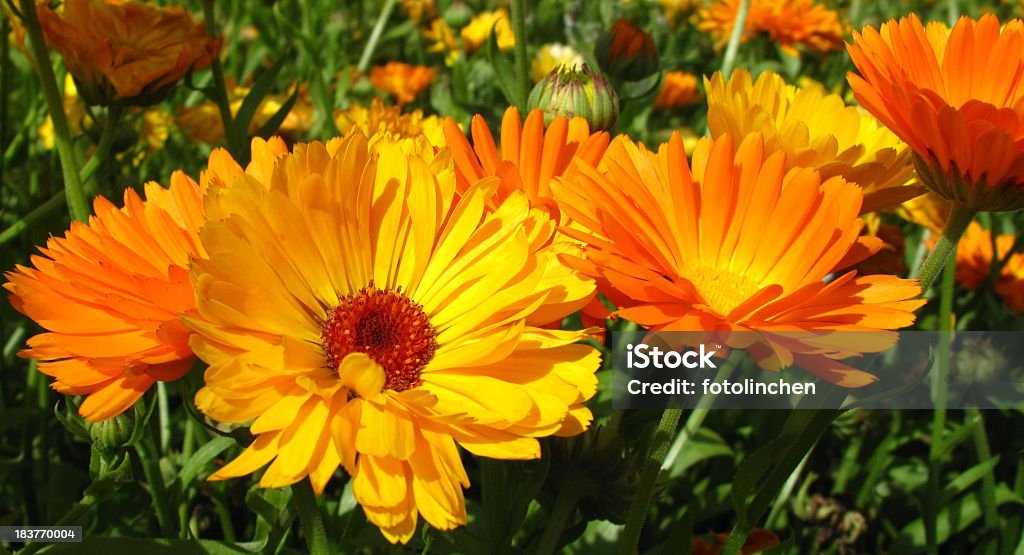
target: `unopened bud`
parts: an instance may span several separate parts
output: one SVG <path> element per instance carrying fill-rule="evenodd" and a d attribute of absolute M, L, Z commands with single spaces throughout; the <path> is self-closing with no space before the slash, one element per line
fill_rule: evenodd
<path fill-rule="evenodd" d="M 616 79 L 623 81 L 638 81 L 652 75 L 658 71 L 659 62 L 657 49 L 650 34 L 644 32 L 633 23 L 625 18 L 620 18 L 609 31 L 603 34 L 597 41 L 595 52 L 596 59 L 601 70 Z"/>
<path fill-rule="evenodd" d="M 545 124 L 549 124 L 556 116 L 581 117 L 587 120 L 593 130 L 609 130 L 613 128 L 618 117 L 618 95 L 602 74 L 596 73 L 585 64 L 575 68 L 560 66 L 535 85 L 529 97 L 528 103 L 530 110 L 539 109 L 544 113 Z"/>

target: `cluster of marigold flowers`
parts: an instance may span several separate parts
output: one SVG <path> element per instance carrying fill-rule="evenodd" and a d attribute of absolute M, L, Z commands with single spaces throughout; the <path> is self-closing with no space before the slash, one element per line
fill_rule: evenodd
<path fill-rule="evenodd" d="M 113 418 L 133 406 L 155 382 L 178 380 L 202 360 L 203 384 L 193 402 L 209 418 L 226 426 L 246 426 L 256 439 L 209 479 L 219 480 L 261 472 L 260 485 L 277 488 L 308 479 L 320 494 L 341 466 L 368 518 L 393 542 L 408 542 L 420 517 L 442 531 L 467 523 L 464 489 L 470 485 L 458 447 L 473 455 L 503 459 L 540 458 L 539 437 L 579 435 L 593 420 L 585 404 L 596 392 L 601 352 L 585 341 L 603 331 L 606 317 L 623 318 L 649 329 L 713 333 L 731 347 L 746 348 L 766 371 L 797 365 L 840 387 L 860 387 L 877 378 L 841 362 L 852 355 L 883 351 L 925 302 L 917 280 L 853 269 L 883 248 L 867 214 L 896 209 L 925 190 L 975 210 L 1014 210 L 1024 204 L 1024 146 L 1017 81 L 1024 68 L 1024 23 L 963 19 L 951 30 L 910 17 L 859 32 L 848 47 L 859 72 L 849 82 L 867 113 L 814 85 L 797 89 L 769 71 L 754 79 L 745 71 L 705 78 L 710 136 L 697 140 L 689 156 L 679 133 L 654 148 L 596 129 L 584 118 L 508 108 L 496 138 L 479 115 L 464 130 L 454 121 L 378 105 L 338 113 L 342 137 L 288 146 L 281 138 L 252 140 L 250 161 L 244 168 L 223 149 L 215 149 L 198 177 L 174 172 L 167 186 L 147 182 L 144 199 L 128 188 L 121 207 L 98 196 L 92 218 L 51 239 L 30 264 L 5 274 L 12 304 L 44 328 L 23 350 L 61 393 L 85 397 L 78 410 L 88 422 Z M 67 0 L 63 17 L 77 10 L 98 29 L 144 33 L 146 23 L 183 32 L 157 55 L 133 57 L 148 79 L 124 88 L 115 61 L 137 53 L 96 49 L 97 41 L 52 41 L 84 96 L 103 99 L 159 94 L 173 81 L 208 63 L 219 44 L 199 33 L 189 17 L 168 8 Z M 1021 305 L 1024 262 L 1017 256 L 1005 265 L 998 290 L 1015 309 Z M 611 52 L 643 54 L 650 46 L 625 37 L 604 45 Z M 855 353 L 835 343 L 831 333 L 866 332 Z M 566 316 L 582 311 L 585 330 L 561 329 Z M 971 87 L 976 67 L 988 67 L 986 87 Z M 44 22 L 57 28 L 60 15 L 43 11 Z M 759 342 L 732 338 L 735 332 L 757 333 Z"/>

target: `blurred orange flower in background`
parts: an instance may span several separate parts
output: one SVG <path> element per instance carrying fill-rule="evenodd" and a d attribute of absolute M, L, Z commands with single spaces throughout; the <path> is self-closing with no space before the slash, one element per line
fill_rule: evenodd
<path fill-rule="evenodd" d="M 973 290 L 982 285 L 990 276 L 993 260 L 993 240 L 991 231 L 982 227 L 977 221 L 972 221 L 966 230 L 957 246 L 956 259 L 956 280 L 964 289 Z M 997 259 L 1005 258 L 1014 244 L 1015 238 L 1014 234 L 1003 234 L 996 237 L 995 244 Z M 934 245 L 936 237 L 930 242 Z"/>
<path fill-rule="evenodd" d="M 855 34 L 848 51 L 861 75 L 849 74 L 849 82 L 859 102 L 915 150 L 917 171 L 923 183 L 944 199 L 961 202 L 975 210 L 1003 211 L 1024 208 L 1024 87 L 1019 86 L 1024 68 L 1024 23 L 1014 19 L 1001 28 L 997 17 L 988 14 L 977 21 L 964 17 L 950 30 L 942 23 L 929 23 L 926 29 L 916 15 L 884 23 L 879 31 L 870 26 Z"/>
<path fill-rule="evenodd" d="M 697 77 L 689 72 L 681 71 L 668 71 L 664 74 L 662 86 L 654 102 L 654 108 L 664 109 L 681 108 L 695 103 L 700 99 Z"/>
<path fill-rule="evenodd" d="M 744 27 L 743 41 L 747 40 L 759 34 L 766 34 L 769 39 L 779 44 L 783 51 L 791 56 L 799 56 L 796 46 L 802 46 L 814 52 L 823 53 L 838 50 L 842 47 L 845 33 L 837 12 L 812 0 L 752 0 Z M 712 4 L 703 8 L 698 15 L 698 29 L 710 33 L 717 48 L 724 48 L 729 39 L 738 9 L 740 0 L 715 0 Z"/>
<path fill-rule="evenodd" d="M 777 370 L 796 364 L 830 382 L 851 388 L 866 385 L 877 378 L 839 362 L 855 354 L 829 334 L 840 331 L 871 332 L 859 335 L 859 352 L 880 352 L 897 340 L 893 331 L 915 321 L 913 311 L 924 304 L 917 282 L 886 275 L 861 276 L 840 270 L 869 256 L 882 245 L 878 239 L 859 235 L 863 225 L 857 218 L 862 198 L 860 187 L 836 176 L 823 182 L 817 171 L 801 167 L 786 171 L 785 153 L 766 155 L 761 134 L 749 134 L 737 149 L 729 135 L 699 141 L 689 166 L 681 137 L 677 133 L 654 153 L 622 136 L 615 139 L 597 168 L 580 162 L 570 177 L 554 181 L 553 190 L 560 206 L 586 232 L 565 228 L 564 233 L 585 243 L 585 254 L 571 265 L 597 281 L 599 289 L 618 307 L 616 314 L 654 331 L 691 331 L 723 333 L 727 345 L 729 332 L 755 332 L 765 343 L 745 346 L 764 369 Z M 825 277 L 838 272 L 830 282 Z"/>
<path fill-rule="evenodd" d="M 68 70 L 77 80 L 82 97 L 89 103 L 105 105 L 117 101 L 141 105 L 153 104 L 163 99 L 177 82 L 190 72 L 210 65 L 219 51 L 221 40 L 208 37 L 202 24 L 196 22 L 188 12 L 181 8 L 110 0 L 66 0 L 57 11 L 50 9 L 48 2 L 42 1 L 38 4 L 40 23 L 48 43 L 61 54 Z"/>
<path fill-rule="evenodd" d="M 130 408 L 156 381 L 173 381 L 185 375 L 195 361 L 188 343 L 190 334 L 178 317 L 195 309 L 195 301 L 187 270 L 190 258 L 205 256 L 197 234 L 204 220 L 200 187 L 181 172 L 173 173 L 169 190 L 152 181 L 145 186 L 147 200 L 143 201 L 131 187 L 124 192 L 125 207 L 119 209 L 101 196 L 94 201 L 95 214 L 86 225 L 75 221 L 63 238 L 51 237 L 39 256 L 32 256 L 32 267 L 19 266 L 5 275 L 12 305 L 48 331 L 32 337 L 20 355 L 40 361 L 36 368 L 55 379 L 51 387 L 64 394 L 88 396 L 80 407 L 80 414 L 91 423 L 111 418 Z"/>
<path fill-rule="evenodd" d="M 417 96 L 431 84 L 437 71 L 430 67 L 414 65 L 401 62 L 390 62 L 384 65 L 372 68 L 369 77 L 371 84 L 378 89 L 392 95 L 400 105 L 412 102 Z"/>

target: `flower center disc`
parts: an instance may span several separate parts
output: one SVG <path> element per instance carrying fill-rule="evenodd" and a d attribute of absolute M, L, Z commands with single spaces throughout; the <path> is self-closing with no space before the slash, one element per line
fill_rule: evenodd
<path fill-rule="evenodd" d="M 386 376 L 384 388 L 400 392 L 420 385 L 420 372 L 432 358 L 437 348 L 436 334 L 421 306 L 399 291 L 377 289 L 372 283 L 355 294 L 344 296 L 322 324 L 321 339 L 330 367 L 336 369 L 347 355 L 354 352 L 365 353 L 383 368 Z"/>
<path fill-rule="evenodd" d="M 704 266 L 700 266 L 685 275 L 696 288 L 709 306 L 721 314 L 725 316 L 760 290 L 760 286 L 756 282 L 745 276 L 723 269 Z"/>

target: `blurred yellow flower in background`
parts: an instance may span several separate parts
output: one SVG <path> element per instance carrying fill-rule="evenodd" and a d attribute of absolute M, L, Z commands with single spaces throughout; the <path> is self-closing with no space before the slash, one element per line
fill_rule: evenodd
<path fill-rule="evenodd" d="M 810 0 L 751 0 L 742 38 L 746 41 L 758 34 L 765 34 L 771 40 L 778 44 L 787 55 L 798 56 L 797 46 L 802 46 L 814 52 L 823 53 L 842 49 L 845 31 L 836 11 Z M 729 39 L 739 6 L 739 0 L 716 0 L 704 8 L 698 14 L 698 29 L 711 35 L 717 49 L 724 48 Z"/>
<path fill-rule="evenodd" d="M 424 90 L 431 84 L 437 71 L 430 67 L 414 65 L 401 62 L 389 62 L 382 66 L 377 66 L 371 69 L 369 79 L 374 87 L 393 96 L 399 104 L 405 104 L 411 102 Z"/>
<path fill-rule="evenodd" d="M 430 42 L 429 52 L 442 53 L 446 54 L 445 62 L 447 66 L 452 66 L 457 58 L 459 49 L 459 45 L 455 35 L 448 23 L 442 17 L 432 20 L 429 28 L 423 30 L 423 38 Z"/>
<path fill-rule="evenodd" d="M 945 226 L 953 203 L 943 199 L 933 192 L 928 192 L 903 203 L 897 210 L 897 214 L 909 221 L 924 227 L 934 234 L 941 234 Z"/>
<path fill-rule="evenodd" d="M 700 99 L 697 77 L 689 72 L 681 71 L 665 71 L 661 88 L 654 102 L 654 107 L 662 109 L 680 108 L 693 104 Z"/>
<path fill-rule="evenodd" d="M 509 50 L 515 46 L 516 40 L 506 9 L 497 9 L 499 10 L 481 12 L 472 19 L 468 25 L 461 30 L 461 36 L 465 50 L 471 53 L 480 48 L 489 38 L 493 30 L 497 35 L 497 44 L 500 50 Z"/>
<path fill-rule="evenodd" d="M 370 136 L 375 134 L 388 135 L 398 138 L 412 138 L 420 135 L 425 136 L 432 146 L 439 148 L 445 146 L 442 118 L 435 115 L 425 116 L 421 110 L 417 109 L 409 113 L 402 113 L 400 106 L 387 106 L 378 98 L 374 98 L 369 108 L 353 103 L 349 108 L 336 110 L 334 114 L 334 121 L 343 137 L 355 130 L 359 130 L 365 135 Z"/>
<path fill-rule="evenodd" d="M 657 0 L 667 21 L 674 26 L 685 22 L 686 18 L 702 5 L 702 0 Z"/>
<path fill-rule="evenodd" d="M 400 3 L 401 8 L 408 18 L 418 25 L 424 17 L 431 18 L 435 17 L 437 13 L 436 5 L 434 0 L 401 0 Z"/>
<path fill-rule="evenodd" d="M 73 78 L 70 74 L 66 74 L 64 80 L 63 103 L 68 125 L 73 136 L 82 133 L 84 121 L 87 114 L 86 107 L 79 94 Z M 38 135 L 45 149 L 50 150 L 54 149 L 55 141 L 52 118 L 48 115 L 37 131 Z"/>
<path fill-rule="evenodd" d="M 181 8 L 111 0 L 66 0 L 56 12 L 45 1 L 39 4 L 40 23 L 48 43 L 60 53 L 68 70 L 77 80 L 82 97 L 90 104 L 108 104 L 116 100 L 145 106 L 162 100 L 175 84 L 191 71 L 203 68 L 212 63 L 219 50 L 221 41 L 207 36 L 202 24 L 196 22 L 188 12 Z"/>
<path fill-rule="evenodd" d="M 807 167 L 817 169 L 825 180 L 836 175 L 860 185 L 864 191 L 863 213 L 895 208 L 905 201 L 923 193 L 923 188 L 911 184 L 914 175 L 910 148 L 864 110 L 845 104 L 840 96 L 828 94 L 819 86 L 797 88 L 786 84 L 782 77 L 772 72 L 763 72 L 755 82 L 747 70 L 736 70 L 727 82 L 718 71 L 705 82 L 708 105 L 708 126 L 714 138 L 725 134 L 740 137 L 752 132 L 760 132 L 764 137 L 767 152 L 785 151 L 788 167 Z"/>
<path fill-rule="evenodd" d="M 558 43 L 548 43 L 539 48 L 531 64 L 531 76 L 534 82 L 538 82 L 559 66 L 564 66 L 575 67 L 584 63 L 584 59 L 582 55 L 570 46 Z"/>
<path fill-rule="evenodd" d="M 199 316 L 189 319 L 196 354 L 210 365 L 195 400 L 197 407 L 216 422 L 247 424 L 257 439 L 240 455 L 209 477 L 214 480 L 245 476 L 265 467 L 259 485 L 277 489 L 307 478 L 319 494 L 341 465 L 351 477 L 353 494 L 368 518 L 392 542 L 409 542 L 421 517 L 436 529 L 449 530 L 468 522 L 463 490 L 470 484 L 457 446 L 477 456 L 524 461 L 541 457 L 539 437 L 581 434 L 593 418 L 583 403 L 596 393 L 600 351 L 583 343 L 586 332 L 539 328 L 580 308 L 553 304 L 564 285 L 548 275 L 565 269 L 556 255 L 534 246 L 554 227 L 539 225 L 522 192 L 508 196 L 493 212 L 485 208 L 499 181 L 487 178 L 457 194 L 451 155 L 430 146 L 424 138 L 397 140 L 357 132 L 325 144 L 302 144 L 281 157 L 265 148 L 253 148 L 254 167 L 241 176 L 239 169 L 211 165 L 209 172 L 229 170 L 207 194 L 209 221 L 200 234 L 210 256 L 191 265 Z"/>
<path fill-rule="evenodd" d="M 225 133 L 218 106 L 213 101 L 205 101 L 193 106 L 180 108 L 175 119 L 176 124 L 183 130 L 189 139 L 211 145 L 224 141 Z M 277 134 L 295 135 L 307 132 L 313 122 L 313 107 L 306 88 L 302 86 L 297 100 L 277 130 Z M 248 133 L 252 135 L 282 107 L 290 95 L 283 93 L 267 95 L 257 109 L 249 125 Z M 250 89 L 229 83 L 228 88 L 229 105 L 232 115 L 236 115 Z"/>

